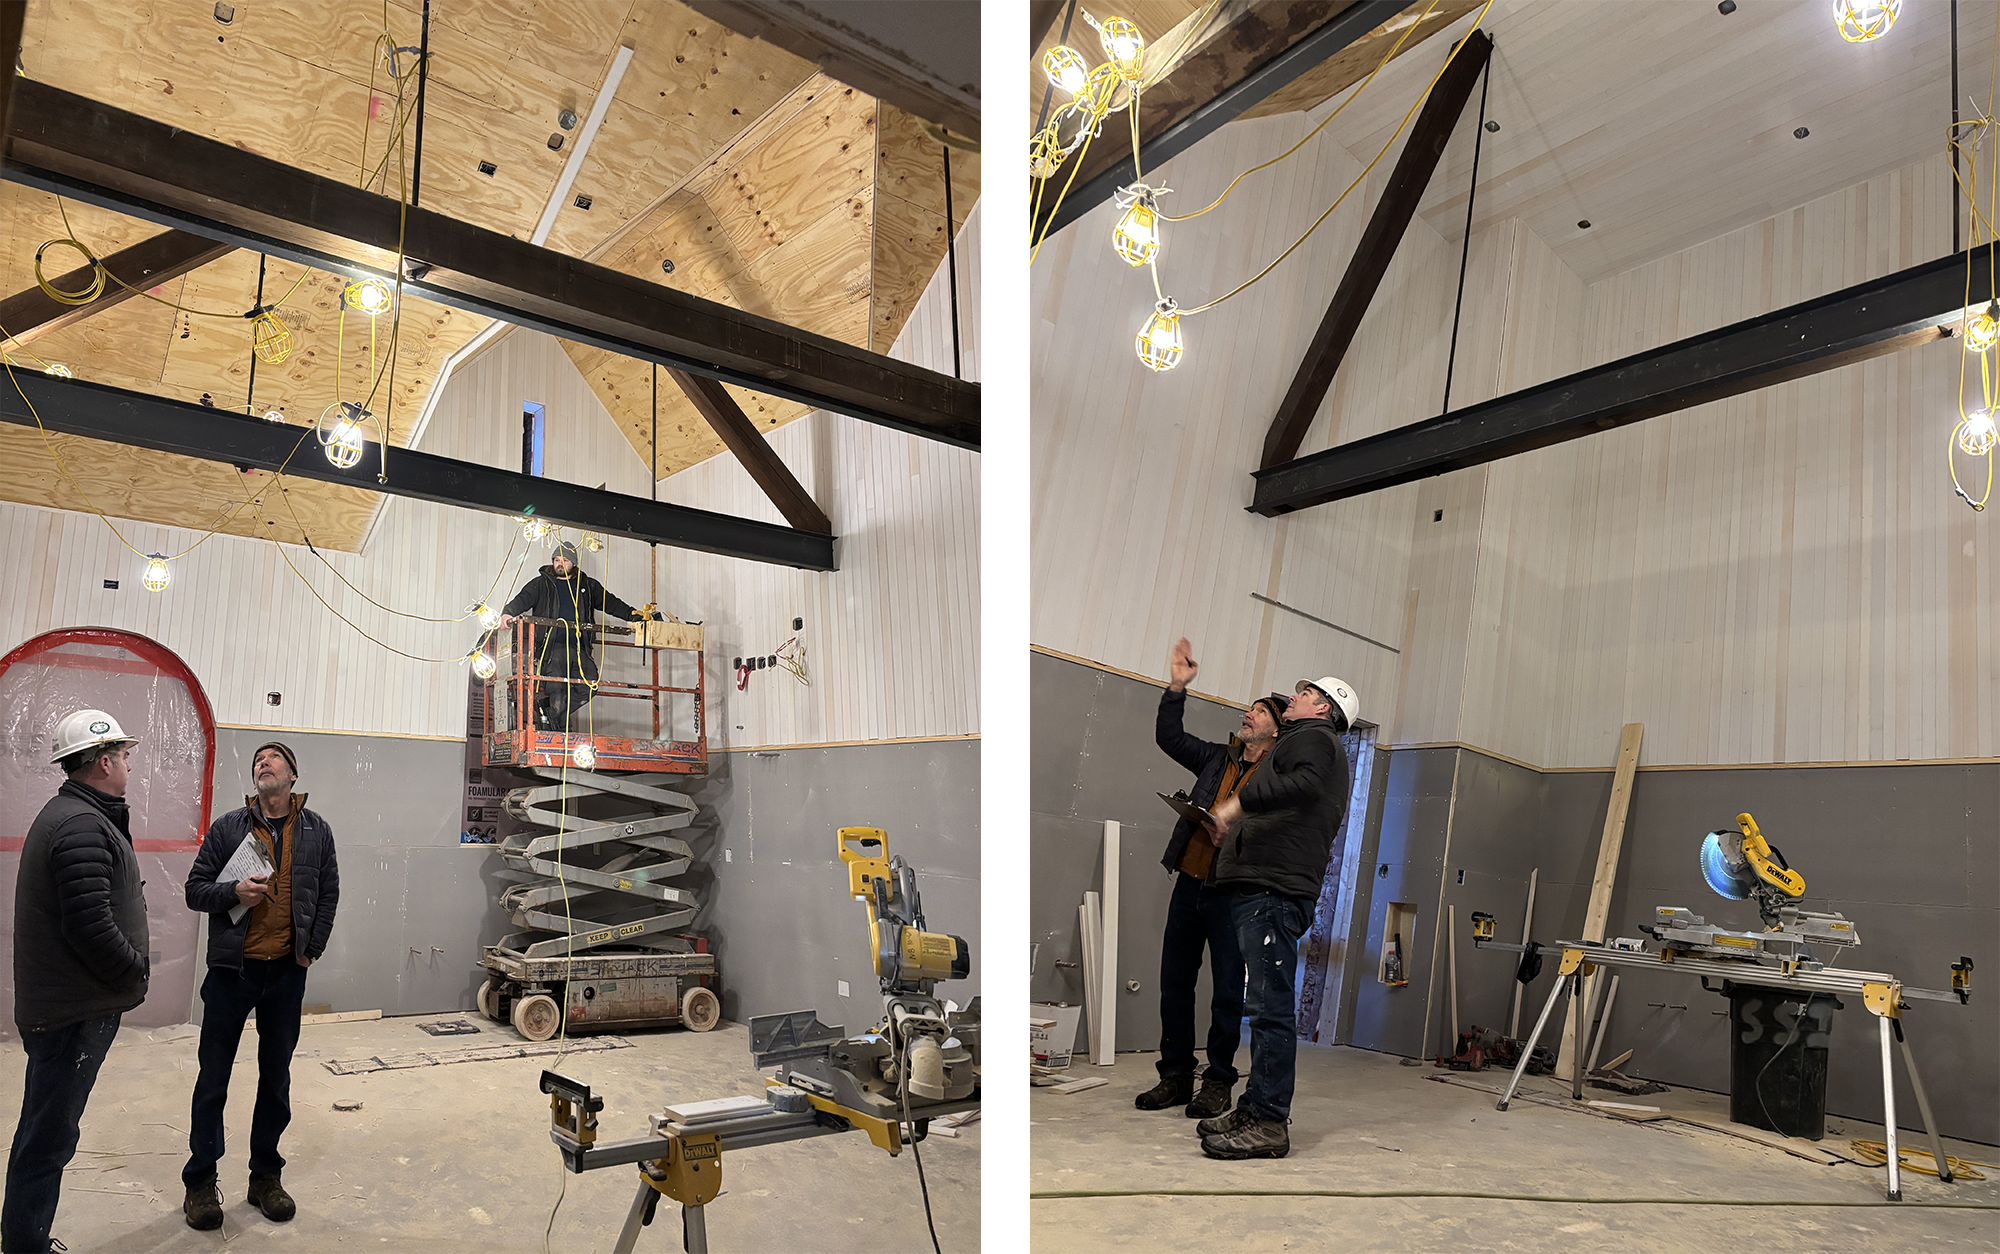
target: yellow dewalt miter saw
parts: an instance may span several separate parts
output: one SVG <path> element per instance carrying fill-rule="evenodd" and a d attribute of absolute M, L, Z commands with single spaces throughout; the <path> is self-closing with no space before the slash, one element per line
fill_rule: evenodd
<path fill-rule="evenodd" d="M 979 999 L 962 1010 L 935 997 L 937 983 L 970 975 L 970 949 L 963 937 L 927 931 L 914 870 L 888 853 L 886 833 L 870 826 L 838 829 L 837 854 L 848 870 L 850 893 L 868 905 L 870 943 L 884 1001 L 884 1017 L 872 1030 L 853 1036 L 819 1021 L 815 1009 L 751 1017 L 747 1024 L 753 1064 L 766 1075 L 764 1093 L 672 1103 L 650 1117 L 648 1135 L 612 1142 L 597 1140 L 597 1118 L 605 1100 L 579 1080 L 544 1070 L 540 1090 L 551 1097 L 551 1135 L 569 1171 L 578 1172 L 637 1163 L 642 1178 L 613 1252 L 629 1254 L 663 1196 L 682 1205 L 684 1248 L 692 1254 L 706 1254 L 705 1206 L 720 1194 L 724 1152 L 858 1130 L 892 1156 L 925 1137 L 932 1119 L 969 1115 L 979 1109 Z M 928 1212 L 929 1203 L 919 1155 L 916 1162 Z"/>
<path fill-rule="evenodd" d="M 1766 839 L 1750 813 L 1737 815 L 1738 828 L 1708 832 L 1700 847 L 1699 862 L 1704 881 L 1719 895 L 1734 900 L 1755 899 L 1766 930 L 1759 932 L 1737 932 L 1711 925 L 1684 907 L 1657 907 L 1655 922 L 1640 928 L 1660 940 L 1664 949 L 1709 956 L 1768 961 L 1815 971 L 1822 968 L 1806 948 L 1810 944 L 1853 946 L 1861 943 L 1853 924 L 1840 914 L 1805 911 L 1798 906 L 1805 892 L 1805 880 Z"/>

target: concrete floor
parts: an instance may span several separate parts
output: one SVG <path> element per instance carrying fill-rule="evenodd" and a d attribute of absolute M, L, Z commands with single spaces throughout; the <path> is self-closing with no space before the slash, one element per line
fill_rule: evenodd
<path fill-rule="evenodd" d="M 1288 1158 L 1228 1164 L 1203 1157 L 1193 1125 L 1180 1111 L 1138 1112 L 1131 1099 L 1155 1082 L 1154 1054 L 1122 1054 L 1111 1069 L 1078 1064 L 1077 1074 L 1106 1077 L 1110 1084 L 1065 1097 L 1039 1088 L 1030 1096 L 1033 1248 L 1039 1252 L 1130 1249 L 1250 1251 L 1329 1248 L 1328 1234 L 1338 1232 L 1341 1251 L 1513 1251 L 1756 1250 L 2000 1250 L 2000 1170 L 1982 1181 L 1951 1184 L 1905 1171 L 1903 1207 L 1841 1205 L 1883 1202 L 1884 1169 L 1819 1165 L 1731 1137 L 1665 1124 L 1635 1124 L 1519 1101 L 1498 1113 L 1493 1095 L 1426 1079 L 1435 1068 L 1402 1067 L 1395 1057 L 1347 1048 L 1302 1047 Z M 1711 1204 L 1607 1204 L 1421 1197 L 1383 1198 L 1228 1196 L 1256 1189 L 1529 1194 L 1573 1198 L 1688 1198 Z M 1632 1101 L 1727 1116 L 1725 1096 L 1677 1090 Z M 1824 1145 L 1845 1150 L 1850 1137 L 1881 1138 L 1880 1128 L 1833 1117 Z M 1946 1141 L 1947 1153 L 1993 1162 L 2000 1150 Z M 1528 1079 L 1528 1092 L 1567 1096 L 1567 1088 L 1542 1077 Z M 1122 1191 L 1126 1196 L 1051 1199 L 1043 1194 L 1074 1191 Z M 1713 1205 L 1721 1198 L 1792 1202 L 1770 1208 Z M 1925 1209 L 1912 1202 L 1977 1203 L 1995 1210 Z M 1487 1072 L 1462 1078 L 1503 1087 L 1506 1073 Z M 1173 1196 L 1195 1190 L 1220 1191 L 1224 1196 Z"/>
<path fill-rule="evenodd" d="M 600 1135 L 610 1141 L 644 1133 L 647 1114 L 669 1101 L 762 1092 L 742 1026 L 725 1023 L 706 1035 L 676 1030 L 631 1033 L 635 1048 L 551 1058 L 480 1062 L 348 1076 L 327 1072 L 322 1061 L 519 1042 L 513 1030 L 483 1021 L 480 1036 L 433 1038 L 416 1029 L 417 1018 L 305 1026 L 293 1069 L 293 1121 L 284 1139 L 286 1185 L 299 1204 L 296 1220 L 272 1224 L 243 1201 L 255 1066 L 255 1031 L 246 1031 L 227 1113 L 228 1154 L 220 1171 L 226 1223 L 216 1232 L 194 1232 L 182 1221 L 180 1181 L 195 1063 L 195 1028 L 124 1031 L 110 1052 L 83 1121 L 80 1152 L 67 1173 L 54 1233 L 74 1251 L 383 1250 L 476 1254 L 542 1251 L 552 1208 L 562 1198 L 546 1248 L 566 1253 L 610 1250 L 636 1190 L 634 1167 L 568 1175 L 548 1137 L 549 1108 L 536 1083 L 543 1067 L 563 1070 L 606 1097 Z M 724 1158 L 724 1192 L 707 1208 L 709 1243 L 717 1252 L 783 1249 L 870 1252 L 930 1249 L 916 1168 L 908 1151 L 893 1160 L 855 1133 L 744 1151 Z M 973 1123 L 955 1140 L 932 1136 L 921 1147 L 939 1236 L 946 1250 L 977 1250 L 979 1238 L 979 1125 Z M 638 1251 L 680 1250 L 679 1212 L 664 1200 Z M 13 1045 L 0 1047 L 0 1093 L 15 1116 L 26 1056 Z M 362 1100 L 358 1113 L 334 1112 L 334 1101 Z"/>

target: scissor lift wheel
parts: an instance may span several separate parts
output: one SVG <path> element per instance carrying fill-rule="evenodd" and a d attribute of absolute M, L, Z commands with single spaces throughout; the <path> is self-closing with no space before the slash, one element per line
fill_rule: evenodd
<path fill-rule="evenodd" d="M 683 997 L 681 1011 L 683 1025 L 689 1030 L 695 1032 L 708 1032 L 719 1022 L 721 1016 L 719 1000 L 714 992 L 705 987 L 698 986 L 687 989 Z"/>
<path fill-rule="evenodd" d="M 497 1021 L 501 1019 L 498 997 L 499 991 L 494 981 L 490 978 L 482 982 L 477 994 L 477 1007 L 481 1014 L 488 1019 Z"/>
<path fill-rule="evenodd" d="M 561 1012 L 555 1000 L 546 994 L 535 994 L 516 1001 L 512 1015 L 513 1026 L 523 1037 L 533 1042 L 544 1042 L 555 1036 L 561 1023 Z"/>

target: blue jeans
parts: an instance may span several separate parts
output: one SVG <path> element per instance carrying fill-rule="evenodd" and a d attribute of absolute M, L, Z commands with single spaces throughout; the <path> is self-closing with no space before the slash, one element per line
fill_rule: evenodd
<path fill-rule="evenodd" d="M 1212 984 L 1205 1079 L 1233 1085 L 1240 1077 L 1232 1062 L 1239 1043 L 1244 1009 L 1244 968 L 1230 911 L 1231 897 L 1204 890 L 1201 881 L 1184 872 L 1176 872 L 1162 944 L 1160 985 L 1161 1057 L 1156 1065 L 1163 1078 L 1192 1077 L 1196 1070 L 1195 1039 L 1195 992 L 1206 948 Z"/>
<path fill-rule="evenodd" d="M 50 1229 L 57 1211 L 63 1172 L 77 1150 L 80 1118 L 122 1016 L 114 1013 L 47 1030 L 21 1029 L 21 1040 L 28 1057 L 21 1114 L 7 1167 L 4 1206 L 0 1206 L 0 1251 L 44 1253 L 50 1249 Z"/>
<path fill-rule="evenodd" d="M 201 989 L 204 1011 L 198 1052 L 199 1072 L 192 1099 L 189 1159 L 183 1170 L 183 1184 L 191 1190 L 215 1182 L 217 1164 L 224 1152 L 224 1110 L 234 1061 L 246 1021 L 254 1009 L 257 1021 L 259 1079 L 252 1118 L 249 1168 L 252 1175 L 277 1175 L 286 1163 L 277 1146 L 291 1116 L 289 1101 L 291 1057 L 298 1041 L 307 970 L 289 955 L 275 960 L 245 959 L 242 973 L 218 966 L 210 967 Z"/>
<path fill-rule="evenodd" d="M 1257 889 L 1230 897 L 1239 949 L 1247 968 L 1251 1004 L 1251 1065 L 1248 1083 L 1238 1105 L 1260 1120 L 1287 1122 L 1295 1083 L 1297 1032 L 1295 1001 L 1299 941 L 1310 927 L 1316 902 L 1310 898 L 1284 896 Z"/>

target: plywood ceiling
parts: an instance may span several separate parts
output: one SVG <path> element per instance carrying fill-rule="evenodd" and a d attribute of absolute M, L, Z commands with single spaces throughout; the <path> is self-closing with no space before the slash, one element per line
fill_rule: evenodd
<path fill-rule="evenodd" d="M 1497 0 L 1484 26 L 1495 39 L 1487 113 L 1502 129 L 1483 138 L 1476 203 L 1477 229 L 1518 216 L 1587 282 L 1624 270 L 1944 150 L 1950 114 L 1949 7 L 1942 3 L 1908 3 L 1890 35 L 1864 45 L 1841 40 L 1825 4 L 1744 0 L 1727 16 L 1710 0 Z M 1327 132 L 1362 161 L 1372 159 L 1447 54 L 1451 39 L 1437 39 L 1391 64 Z M 1456 134 L 1418 212 L 1447 239 L 1462 236 L 1473 149 L 1470 120 Z M 1962 88 L 1983 110 L 1996 49 L 1996 5 L 1959 5 Z M 1451 27 L 1452 40 L 1472 25 L 1468 16 Z"/>
<path fill-rule="evenodd" d="M 705 20 L 671 0 L 433 0 L 420 199 L 425 208 L 525 239 L 533 232 L 579 133 L 559 127 L 562 110 L 586 116 L 621 43 L 635 52 L 547 242 L 549 247 L 854 344 L 887 349 L 946 251 L 942 154 L 907 115 L 817 74 L 809 63 Z M 203 4 L 146 0 L 115 6 L 81 0 L 31 0 L 22 57 L 28 76 L 325 175 L 394 192 L 398 164 L 386 161 L 395 99 L 374 47 L 385 25 L 397 46 L 418 44 L 420 5 L 412 0 L 238 0 L 226 26 Z M 366 324 L 350 314 L 344 350 L 338 337 L 340 280 L 314 274 L 281 306 L 298 348 L 282 366 L 259 365 L 252 399 L 247 322 L 182 316 L 152 301 L 133 300 L 34 343 L 35 353 L 99 382 L 228 407 L 282 408 L 290 422 L 308 422 L 338 396 L 375 394 L 394 443 L 405 443 L 445 359 L 485 328 L 487 320 L 412 298 L 405 303 L 392 388 L 368 375 Z M 106 513 L 206 529 L 267 477 L 87 440 L 57 441 L 85 493 Z M 564 346 L 642 457 L 649 453 L 652 411 L 647 365 L 569 343 Z M 30 286 L 35 248 L 65 231 L 53 196 L 0 184 L 0 271 L 9 292 Z M 69 509 L 90 508 L 58 471 L 39 432 L 0 428 L 0 497 Z M 378 497 L 328 485 L 292 483 L 286 499 L 316 544 L 356 549 Z M 258 257 L 237 252 L 164 286 L 157 295 L 196 308 L 240 313 L 256 299 Z M 667 474 L 722 451 L 721 443 L 672 387 L 660 399 L 657 472 Z M 152 225 L 70 203 L 70 227 L 101 256 L 154 233 Z M 960 153 L 952 158 L 954 217 L 961 225 L 978 193 L 978 157 Z M 267 504 L 268 528 L 243 509 L 224 530 L 299 538 L 289 511 Z M 776 426 L 806 410 L 737 389 L 738 399 L 761 425 Z M 300 269 L 272 260 L 263 275 L 267 301 L 291 291 Z M 75 264 L 67 252 L 51 256 L 52 274 Z"/>

